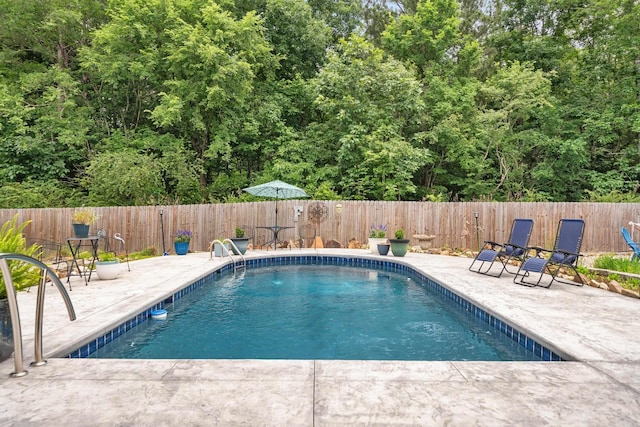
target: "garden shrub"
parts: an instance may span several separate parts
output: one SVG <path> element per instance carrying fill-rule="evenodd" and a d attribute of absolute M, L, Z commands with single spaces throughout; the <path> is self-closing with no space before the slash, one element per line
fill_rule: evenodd
<path fill-rule="evenodd" d="M 23 232 L 24 228 L 32 221 L 27 221 L 20 225 L 17 225 L 18 215 L 16 214 L 13 218 L 5 223 L 0 230 L 0 253 L 18 253 L 27 255 L 37 259 L 41 253 L 41 246 L 35 244 L 27 247 Z M 8 264 L 12 275 L 15 289 L 20 290 L 38 284 L 40 279 L 40 269 L 34 265 L 20 261 L 14 260 L 8 260 Z M 7 298 L 7 292 L 4 277 L 0 278 L 0 299 Z"/>

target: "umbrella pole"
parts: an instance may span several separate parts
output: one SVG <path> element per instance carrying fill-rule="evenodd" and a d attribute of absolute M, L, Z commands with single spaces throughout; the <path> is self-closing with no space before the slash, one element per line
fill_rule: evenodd
<path fill-rule="evenodd" d="M 276 188 L 276 197 L 275 222 L 274 241 L 274 250 L 277 250 L 277 246 L 278 224 L 278 193 L 279 189 Z"/>
<path fill-rule="evenodd" d="M 169 254 L 166 252 L 165 245 L 164 224 L 163 221 L 163 209 L 160 209 L 160 213 L 159 211 L 161 222 L 161 228 L 162 240 L 163 252 L 163 256 L 167 256 Z M 127 257 L 127 261 L 128 263 L 128 259 Z"/>

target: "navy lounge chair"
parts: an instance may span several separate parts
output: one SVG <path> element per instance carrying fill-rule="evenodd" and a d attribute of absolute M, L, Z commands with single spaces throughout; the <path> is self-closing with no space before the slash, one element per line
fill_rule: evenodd
<path fill-rule="evenodd" d="M 568 268 L 574 271 L 576 276 L 580 281 L 579 286 L 583 285 L 582 281 L 577 271 L 577 266 L 580 255 L 580 251 L 584 230 L 584 221 L 580 219 L 561 219 L 558 226 L 554 248 L 550 250 L 537 247 L 532 247 L 527 250 L 527 257 L 520 267 L 514 278 L 514 283 L 527 286 L 539 286 L 545 272 L 551 275 L 551 281 L 544 287 L 549 288 L 554 281 L 559 281 L 558 276 L 561 268 Z M 532 273 L 536 273 L 538 277 L 538 281 L 529 281 L 528 278 L 531 278 Z M 534 250 L 536 255 L 529 257 L 530 252 Z M 544 258 L 543 253 L 550 253 L 550 256 Z M 563 283 L 576 284 L 572 282 L 562 281 Z"/>
<path fill-rule="evenodd" d="M 622 227 L 621 232 L 626 243 L 630 246 L 633 251 L 633 253 L 631 257 L 631 260 L 640 260 L 640 242 L 634 242 L 628 230 L 624 227 Z"/>
<path fill-rule="evenodd" d="M 523 260 L 530 237 L 533 226 L 533 220 L 529 219 L 515 219 L 512 224 L 511 233 L 508 242 L 502 244 L 492 241 L 485 241 L 482 249 L 475 258 L 469 268 L 470 271 L 495 277 L 500 277 L 505 270 L 508 272 L 507 266 L 510 261 L 514 259 Z M 497 258 L 503 266 L 497 274 L 489 273 Z"/>

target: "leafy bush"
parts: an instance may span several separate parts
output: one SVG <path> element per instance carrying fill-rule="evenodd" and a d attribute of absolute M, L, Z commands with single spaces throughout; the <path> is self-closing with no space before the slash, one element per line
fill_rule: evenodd
<path fill-rule="evenodd" d="M 0 187 L 0 208 L 43 208 L 73 206 L 79 206 L 82 202 L 83 196 L 81 192 L 55 180 L 39 181 L 30 179 L 22 182 L 9 182 L 3 183 Z"/>
<path fill-rule="evenodd" d="M 6 222 L 0 230 L 0 253 L 18 253 L 27 255 L 37 259 L 41 253 L 41 246 L 35 244 L 27 248 L 25 239 L 22 234 L 24 229 L 31 221 L 27 221 L 20 225 L 17 225 L 18 215 L 16 214 L 13 219 Z M 34 265 L 20 261 L 12 260 L 8 260 L 8 264 L 12 275 L 15 289 L 20 290 L 38 284 L 40 279 L 40 269 Z M 7 298 L 7 290 L 3 276 L 0 280 L 0 299 Z"/>
<path fill-rule="evenodd" d="M 99 260 L 103 262 L 111 261 L 115 261 L 119 259 L 114 252 L 109 251 L 107 252 L 103 252 L 99 254 Z"/>

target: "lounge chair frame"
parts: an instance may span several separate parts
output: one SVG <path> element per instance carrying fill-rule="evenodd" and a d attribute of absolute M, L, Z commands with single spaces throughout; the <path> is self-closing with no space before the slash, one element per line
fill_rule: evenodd
<path fill-rule="evenodd" d="M 514 283 L 525 286 L 538 286 L 549 288 L 554 281 L 577 286 L 583 286 L 584 284 L 577 270 L 579 258 L 583 256 L 580 252 L 585 226 L 583 219 L 561 219 L 559 222 L 554 246 L 552 250 L 534 246 L 527 249 L 526 258 L 520 267 L 514 278 Z M 558 277 L 562 268 L 567 268 L 573 271 L 580 282 L 578 283 L 562 279 Z M 540 284 L 545 273 L 551 275 L 551 281 L 545 286 Z M 534 272 L 538 277 L 537 281 L 527 280 L 533 277 Z"/>
<path fill-rule="evenodd" d="M 474 259 L 469 268 L 470 271 L 494 277 L 500 277 L 505 270 L 512 275 L 517 273 L 510 271 L 507 267 L 512 260 L 518 260 L 523 261 L 533 227 L 533 220 L 517 218 L 513 220 L 510 236 L 507 243 L 499 243 L 492 241 L 485 241 L 481 250 Z M 496 260 L 500 260 L 502 267 L 499 272 L 495 273 L 490 272 Z"/>

